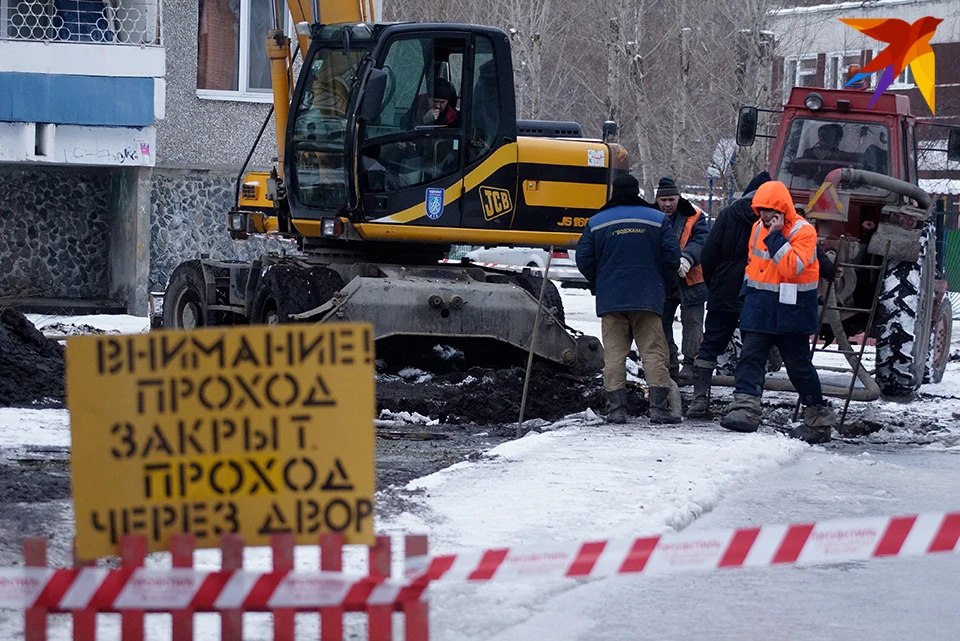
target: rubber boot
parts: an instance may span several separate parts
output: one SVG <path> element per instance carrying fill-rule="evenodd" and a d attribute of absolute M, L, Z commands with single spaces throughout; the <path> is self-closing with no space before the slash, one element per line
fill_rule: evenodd
<path fill-rule="evenodd" d="M 804 421 L 802 425 L 789 431 L 788 436 L 804 441 L 809 444 L 821 444 L 831 441 L 831 431 L 838 425 L 838 418 L 835 412 L 829 407 L 825 405 L 813 405 L 805 407 L 803 417 Z"/>
<path fill-rule="evenodd" d="M 733 402 L 728 406 L 727 413 L 720 421 L 720 425 L 728 430 L 747 433 L 756 432 L 760 424 L 761 414 L 761 397 L 740 393 L 735 393 Z"/>
<path fill-rule="evenodd" d="M 702 367 L 695 367 L 693 383 L 694 387 L 693 398 L 685 416 L 689 419 L 705 419 L 710 418 L 710 411 L 709 407 L 711 391 L 711 386 L 713 370 Z"/>
<path fill-rule="evenodd" d="M 650 409 L 649 407 L 650 422 L 656 424 L 671 424 L 680 423 L 682 419 L 680 411 L 672 411 L 669 405 L 668 397 L 671 388 L 665 387 L 650 387 L 649 391 Z"/>
<path fill-rule="evenodd" d="M 626 422 L 627 418 L 627 408 L 626 389 L 620 389 L 606 392 L 607 402 L 607 414 L 606 419 L 608 423 L 622 424 Z"/>
<path fill-rule="evenodd" d="M 694 360 L 684 358 L 682 367 L 679 371 L 676 380 L 677 384 L 681 387 L 685 387 L 693 384 L 695 376 L 694 367 Z"/>

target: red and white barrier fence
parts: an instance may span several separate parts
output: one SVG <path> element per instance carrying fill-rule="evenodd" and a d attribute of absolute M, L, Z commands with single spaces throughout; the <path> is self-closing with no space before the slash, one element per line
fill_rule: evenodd
<path fill-rule="evenodd" d="M 331 535 L 321 536 L 321 572 L 293 572 L 293 536 L 274 536 L 274 571 L 253 572 L 242 569 L 242 539 L 225 535 L 222 546 L 225 569 L 217 571 L 192 569 L 193 539 L 183 534 L 173 538 L 173 570 L 143 569 L 145 543 L 137 537 L 123 537 L 124 566 L 119 569 L 92 568 L 54 569 L 45 566 L 45 540 L 29 538 L 25 543 L 26 568 L 0 568 L 0 609 L 26 609 L 26 640 L 46 639 L 46 615 L 50 612 L 73 612 L 75 639 L 94 639 L 96 612 L 121 612 L 124 619 L 123 639 L 142 641 L 144 612 L 173 612 L 175 639 L 192 639 L 192 613 L 200 611 L 222 612 L 223 639 L 242 639 L 242 611 L 268 611 L 274 614 L 275 639 L 293 639 L 293 611 L 320 611 L 324 639 L 341 639 L 343 611 L 360 611 L 368 613 L 370 640 L 391 639 L 391 612 L 406 613 L 406 637 L 411 641 L 428 638 L 425 590 L 431 582 L 535 580 L 566 577 L 600 577 L 630 573 L 663 574 L 692 570 L 707 571 L 723 568 L 823 564 L 897 556 L 916 556 L 955 551 L 960 537 L 960 512 L 836 520 L 809 524 L 777 525 L 731 530 L 689 530 L 659 536 L 483 550 L 452 555 L 426 556 L 426 537 L 408 537 L 405 579 L 390 579 L 390 537 L 379 537 L 371 552 L 369 576 L 340 573 L 340 539 Z"/>
<path fill-rule="evenodd" d="M 813 524 L 777 525 L 731 530 L 691 530 L 643 538 L 555 544 L 484 550 L 451 555 L 407 558 L 406 577 L 436 581 L 482 581 L 525 580 L 554 577 L 597 577 L 629 573 L 662 574 L 695 570 L 704 571 L 737 567 L 763 567 L 792 564 L 803 565 L 863 560 L 893 556 L 912 556 L 955 551 L 960 534 L 960 513 L 934 513 L 915 516 L 866 518 L 826 521 Z"/>

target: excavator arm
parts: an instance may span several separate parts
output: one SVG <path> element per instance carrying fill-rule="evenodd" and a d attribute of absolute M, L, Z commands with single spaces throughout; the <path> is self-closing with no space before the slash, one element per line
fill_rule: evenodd
<path fill-rule="evenodd" d="M 293 83 L 294 53 L 290 47 L 290 40 L 284 29 L 285 22 L 284 5 L 288 8 L 296 29 L 296 35 L 301 58 L 309 50 L 311 25 L 318 24 L 376 22 L 379 16 L 381 0 L 271 0 L 275 28 L 268 33 L 267 52 L 270 60 L 276 131 L 277 156 L 279 160 L 279 174 L 283 176 L 283 163 L 286 128 L 289 115 Z"/>

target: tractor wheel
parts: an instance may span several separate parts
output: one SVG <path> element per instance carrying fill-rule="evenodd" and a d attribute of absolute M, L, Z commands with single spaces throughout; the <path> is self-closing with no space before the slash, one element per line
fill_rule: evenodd
<path fill-rule="evenodd" d="M 182 263 L 174 270 L 164 295 L 162 316 L 164 328 L 189 330 L 221 324 L 222 316 L 219 312 L 212 312 L 208 309 L 207 288 L 203 268 L 199 260 L 193 260 Z"/>
<path fill-rule="evenodd" d="M 932 240 L 932 226 L 928 226 L 928 232 L 921 237 L 921 253 L 918 262 L 900 261 L 888 261 L 877 305 L 877 335 L 876 342 L 877 364 L 876 379 L 883 396 L 898 398 L 909 397 L 918 389 L 923 380 L 930 346 L 930 332 L 934 300 L 935 244 Z"/>
<path fill-rule="evenodd" d="M 952 325 L 953 309 L 949 297 L 945 296 L 941 302 L 933 330 L 931 355 L 929 371 L 925 374 L 924 383 L 938 383 L 942 380 L 950 354 L 952 333 Z"/>
<path fill-rule="evenodd" d="M 343 282 L 338 273 L 327 268 L 317 267 L 306 269 L 290 265 L 280 264 L 268 268 L 257 287 L 251 314 L 251 323 L 271 325 L 295 322 L 290 316 L 316 308 L 330 299 L 336 291 L 343 287 Z"/>
<path fill-rule="evenodd" d="M 565 323 L 565 318 L 562 299 L 559 291 L 556 286 L 552 281 L 548 280 L 544 294 L 543 306 L 547 309 L 553 308 L 555 317 L 562 323 Z M 515 282 L 523 289 L 532 295 L 535 300 L 539 300 L 541 287 L 543 282 L 543 277 L 531 274 L 520 274 L 515 277 Z"/>

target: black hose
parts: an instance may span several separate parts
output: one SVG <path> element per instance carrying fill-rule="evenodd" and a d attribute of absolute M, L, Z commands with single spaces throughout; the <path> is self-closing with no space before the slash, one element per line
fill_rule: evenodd
<path fill-rule="evenodd" d="M 240 194 L 241 190 L 241 184 L 248 165 L 257 147 L 274 112 L 274 108 L 272 104 L 268 113 L 253 144 L 250 149 L 242 166 L 237 178 L 235 188 L 235 204 L 239 205 Z"/>
<path fill-rule="evenodd" d="M 251 159 L 274 113 L 274 107 L 272 103 L 267 115 L 243 164 L 237 178 L 235 188 L 235 202 L 238 206 L 240 197 L 242 180 Z M 295 48 L 292 59 L 295 59 L 300 50 L 299 43 Z M 282 135 L 286 135 L 284 131 Z"/>

